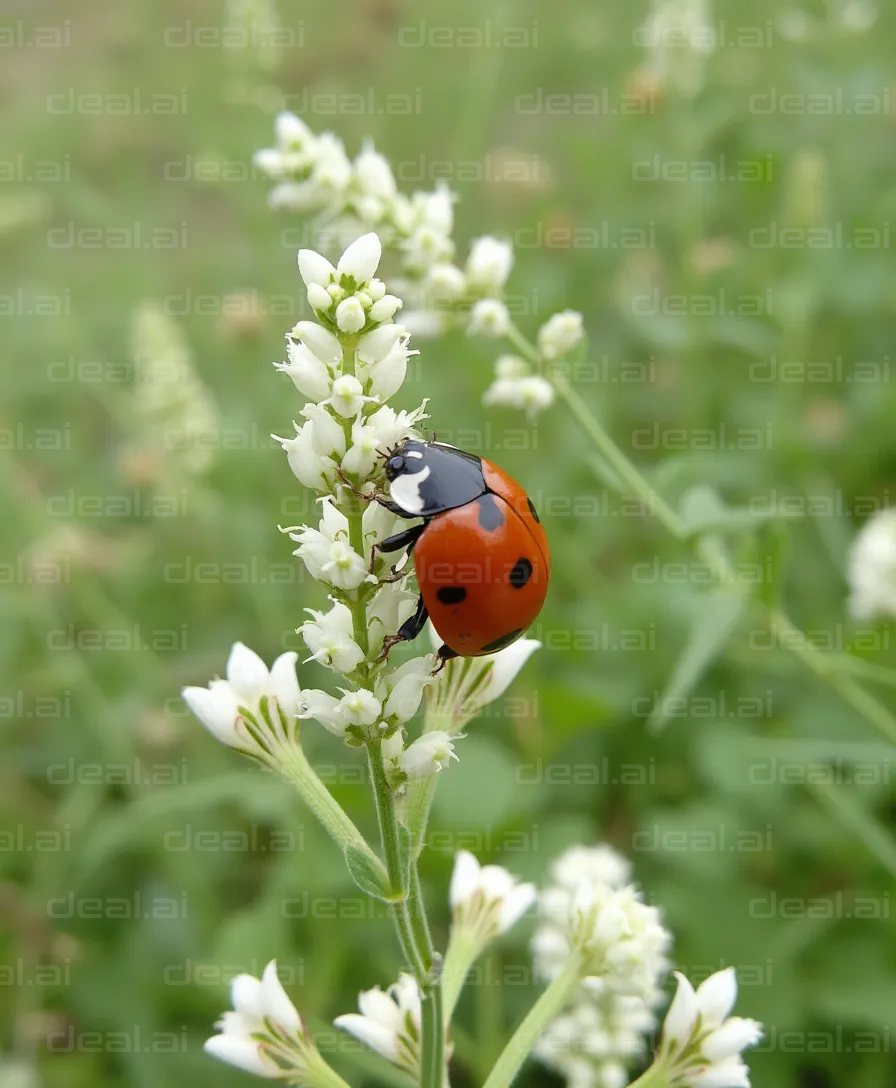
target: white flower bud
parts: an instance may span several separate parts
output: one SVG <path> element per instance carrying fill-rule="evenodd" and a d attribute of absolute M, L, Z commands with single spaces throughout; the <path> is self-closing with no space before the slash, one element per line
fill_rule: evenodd
<path fill-rule="evenodd" d="M 469 335 L 479 334 L 496 338 L 506 335 L 511 326 L 509 311 L 504 303 L 496 299 L 482 299 L 475 303 L 471 313 L 470 323 L 467 330 Z"/>
<path fill-rule="evenodd" d="M 372 279 L 375 274 L 381 258 L 382 250 L 379 238 L 375 233 L 371 232 L 360 237 L 347 248 L 339 260 L 337 270 L 340 274 L 351 276 L 354 280 L 357 287 Z"/>
<path fill-rule="evenodd" d="M 431 654 L 406 662 L 385 678 L 385 684 L 388 689 L 388 694 L 383 705 L 383 716 L 405 722 L 413 718 L 419 707 L 425 688 L 436 682 L 436 678 L 432 674 L 434 660 Z"/>
<path fill-rule="evenodd" d="M 302 342 L 308 349 L 322 361 L 332 366 L 342 363 L 343 355 L 341 345 L 334 335 L 317 323 L 309 321 L 299 321 L 294 328 L 291 335 Z"/>
<path fill-rule="evenodd" d="M 345 435 L 342 427 L 323 404 L 307 404 L 300 414 L 309 421 L 311 428 L 311 440 L 314 451 L 321 457 L 330 457 L 338 461 L 344 455 L 346 447 Z M 334 384 L 334 390 L 339 381 L 345 380 L 339 378 Z"/>
<path fill-rule="evenodd" d="M 376 302 L 383 298 L 386 293 L 386 287 L 382 280 L 374 278 L 368 282 L 367 289 L 367 293 L 373 302 Z"/>
<path fill-rule="evenodd" d="M 301 249 L 298 255 L 298 265 L 301 276 L 307 287 L 319 286 L 325 289 L 329 286 L 336 274 L 336 270 L 330 262 L 325 257 L 313 250 L 307 249 Z"/>
<path fill-rule="evenodd" d="M 530 372 L 529 366 L 525 360 L 518 356 L 510 354 L 503 354 L 496 359 L 495 366 L 495 373 L 497 378 L 502 379 L 516 379 L 529 376 Z"/>
<path fill-rule="evenodd" d="M 384 296 L 370 307 L 369 313 L 370 319 L 378 323 L 391 321 L 392 317 L 402 307 L 402 300 L 396 296 L 390 294 Z"/>
<path fill-rule="evenodd" d="M 403 340 L 396 343 L 390 352 L 370 369 L 370 395 L 382 401 L 387 400 L 400 389 L 406 378 L 408 357 L 419 353 L 407 350 L 407 341 Z"/>
<path fill-rule="evenodd" d="M 466 290 L 466 280 L 462 271 L 454 265 L 446 262 L 441 262 L 431 266 L 426 279 L 426 293 L 428 298 L 442 298 L 448 300 L 453 300 L 460 297 Z"/>
<path fill-rule="evenodd" d="M 307 291 L 307 297 L 309 304 L 315 311 L 322 312 L 326 312 L 330 310 L 333 304 L 333 300 L 327 290 L 318 284 L 311 284 Z"/>
<path fill-rule="evenodd" d="M 335 603 L 328 613 L 306 609 L 313 618 L 298 629 L 310 651 L 313 659 L 346 675 L 350 674 L 364 659 L 364 652 L 353 638 L 353 622 L 351 612 L 345 604 Z"/>
<path fill-rule="evenodd" d="M 364 193 L 385 200 L 390 200 L 396 193 L 397 187 L 390 165 L 385 157 L 376 152 L 372 144 L 368 142 L 355 160 L 354 164 L 355 176 Z"/>
<path fill-rule="evenodd" d="M 359 340 L 357 348 L 357 356 L 360 361 L 369 365 L 380 361 L 391 351 L 397 342 L 408 335 L 407 330 L 400 324 L 386 324 L 367 333 Z"/>
<path fill-rule="evenodd" d="M 307 488 L 318 491 L 329 491 L 330 483 L 327 472 L 333 466 L 331 462 L 321 457 L 315 449 L 312 436 L 313 427 L 310 421 L 297 430 L 296 438 L 284 439 L 272 435 L 280 443 L 287 456 L 289 467 L 298 480 Z"/>
<path fill-rule="evenodd" d="M 581 313 L 569 310 L 554 314 L 541 328 L 538 334 L 538 346 L 543 357 L 548 360 L 555 360 L 565 355 L 581 342 L 583 335 L 583 319 Z"/>
<path fill-rule="evenodd" d="M 349 334 L 357 332 L 365 326 L 366 316 L 360 301 L 354 296 L 350 296 L 339 303 L 335 315 L 337 325 L 341 331 Z"/>
<path fill-rule="evenodd" d="M 896 511 L 887 510 L 874 516 L 863 527 L 851 546 L 847 573 L 850 592 L 849 607 L 854 618 L 861 622 L 887 617 L 896 617 Z"/>
<path fill-rule="evenodd" d="M 445 732 L 436 730 L 424 734 L 413 742 L 398 758 L 398 765 L 410 781 L 440 772 L 453 759 L 457 760 L 451 737 Z"/>
<path fill-rule="evenodd" d="M 347 474 L 356 478 L 364 478 L 371 474 L 377 462 L 377 453 L 380 445 L 375 428 L 364 424 L 362 420 L 356 418 L 352 427 L 352 443 L 342 461 L 342 470 Z M 373 502 L 370 506 L 379 506 Z"/>
<path fill-rule="evenodd" d="M 511 245 L 488 236 L 474 239 L 466 268 L 466 277 L 471 287 L 491 292 L 501 291 L 507 282 L 513 262 L 513 253 Z"/>
<path fill-rule="evenodd" d="M 322 690 L 316 689 L 307 689 L 302 692 L 302 718 L 312 718 L 333 734 L 344 738 L 346 725 L 340 712 L 340 701 L 330 694 Z"/>
<path fill-rule="evenodd" d="M 550 382 L 536 375 L 519 378 L 497 378 L 483 395 L 483 404 L 490 406 L 500 405 L 526 411 L 531 418 L 539 411 L 550 407 L 555 398 L 555 391 Z"/>
<path fill-rule="evenodd" d="M 331 379 L 328 367 L 301 343 L 288 339 L 287 346 L 289 360 L 288 364 L 275 364 L 278 370 L 288 375 L 297 389 L 309 400 L 316 402 L 326 400 L 331 396 Z"/>
<path fill-rule="evenodd" d="M 334 381 L 332 394 L 330 402 L 337 413 L 344 418 L 349 418 L 356 415 L 361 410 L 362 404 L 370 398 L 364 396 L 362 384 L 352 375 L 344 375 Z M 344 437 L 343 438 L 343 453 L 345 452 Z"/>
<path fill-rule="evenodd" d="M 380 702 L 371 692 L 365 689 L 360 689 L 345 693 L 340 703 L 340 714 L 347 724 L 365 727 L 373 725 L 380 720 L 382 709 Z"/>
<path fill-rule="evenodd" d="M 307 125 L 296 115 L 289 111 L 281 111 L 275 119 L 275 137 L 279 146 L 286 148 L 291 145 L 297 147 L 306 142 L 313 140 L 313 134 Z"/>

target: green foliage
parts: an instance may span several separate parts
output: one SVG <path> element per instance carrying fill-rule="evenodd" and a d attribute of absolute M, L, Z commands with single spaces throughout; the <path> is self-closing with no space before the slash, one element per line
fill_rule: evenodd
<path fill-rule="evenodd" d="M 618 109 L 648 51 L 631 40 L 647 4 L 414 4 L 383 0 L 317 5 L 279 0 L 279 22 L 302 33 L 271 69 L 238 49 L 165 43 L 225 22 L 223 3 L 52 2 L 5 12 L 0 26 L 71 28 L 66 47 L 3 49 L 5 183 L 0 189 L 3 309 L 0 507 L 5 545 L 0 590 L 0 744 L 0 1054 L 33 1055 L 48 1088 L 246 1084 L 245 1076 L 205 1058 L 200 1046 L 227 1002 L 228 978 L 277 956 L 295 1004 L 312 1018 L 325 1056 L 356 1084 L 396 1081 L 326 1025 L 368 987 L 393 981 L 399 966 L 386 905 L 357 891 L 328 839 L 286 786 L 217 744 L 187 714 L 176 693 L 223 670 L 230 643 L 240 638 L 266 657 L 303 645 L 294 629 L 323 599 L 276 528 L 312 519 L 314 510 L 269 434 L 287 432 L 299 407 L 292 386 L 272 372 L 302 295 L 294 254 L 313 238 L 299 220 L 266 209 L 267 183 L 252 176 L 251 152 L 268 144 L 280 93 L 297 105 L 309 89 L 308 123 L 337 131 L 353 154 L 369 135 L 413 188 L 445 177 L 460 196 L 457 237 L 516 236 L 516 319 L 529 336 L 557 308 L 583 311 L 591 347 L 569 381 L 696 535 L 720 534 L 742 581 L 714 594 L 704 566 L 641 510 L 559 405 L 536 422 L 480 407 L 494 351 L 461 335 L 423 343 L 402 407 L 427 396 L 438 436 L 488 455 L 525 483 L 544 519 L 554 562 L 551 595 L 534 633 L 545 644 L 504 699 L 475 724 L 440 782 L 421 866 L 438 947 L 444 947 L 451 854 L 460 846 L 536 880 L 563 846 L 606 838 L 634 860 L 637 876 L 676 934 L 675 962 L 695 979 L 734 963 L 742 981 L 738 1012 L 766 1022 L 769 1039 L 749 1061 L 762 1088 L 876 1088 L 892 1082 L 896 951 L 890 901 L 896 867 L 890 744 L 781 646 L 756 602 L 785 607 L 818 647 L 894 668 L 891 624 L 857 628 L 845 614 L 844 557 L 857 526 L 891 497 L 896 456 L 892 252 L 887 248 L 751 246 L 751 231 L 890 229 L 896 162 L 892 115 L 750 110 L 750 95 L 889 95 L 896 15 L 886 4 L 872 33 L 786 42 L 776 0 L 717 3 L 713 25 L 774 27 L 770 47 L 720 49 L 708 62 L 706 91 L 690 103 L 664 94 L 641 116 Z M 131 319 L 144 300 L 161 301 L 174 318 L 220 422 L 205 435 L 211 467 L 191 476 L 176 457 L 182 431 L 150 432 L 127 421 L 145 375 L 133 363 Z M 461 1084 L 524 1013 L 535 993 L 521 924 L 461 999 Z M 309 724 L 302 743 L 336 798 L 371 838 L 376 832 L 360 756 Z M 401 47 L 399 30 L 485 25 L 539 26 L 535 48 Z M 761 181 L 701 181 L 699 163 L 761 163 Z M 647 724 L 668 686 L 685 701 L 658 737 Z M 657 160 L 685 163 L 689 180 L 639 180 Z M 155 108 L 153 95 L 187 96 L 173 116 Z M 504 1019 L 483 1015 L 502 980 Z M 299 666 L 304 687 L 324 683 L 314 663 Z M 619 244 L 631 230 L 648 232 L 643 249 Z M 521 1084 L 547 1084 L 544 1071 L 529 1066 Z M 410 97 L 410 115 L 388 111 L 398 95 Z M 33 180 L 50 162 L 66 180 Z M 178 248 L 163 248 L 160 230 L 174 229 Z"/>

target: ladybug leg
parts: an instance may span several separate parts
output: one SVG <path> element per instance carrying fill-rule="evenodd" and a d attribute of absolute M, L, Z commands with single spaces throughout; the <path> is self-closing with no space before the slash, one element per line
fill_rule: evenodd
<path fill-rule="evenodd" d="M 414 546 L 425 527 L 424 523 L 403 531 L 387 538 L 380 543 L 373 546 L 370 559 L 369 572 L 373 573 L 375 565 L 377 551 L 384 552 L 394 552 L 403 549 L 407 549 L 405 559 L 411 555 Z M 393 568 L 393 573 L 397 573 L 398 567 Z"/>
<path fill-rule="evenodd" d="M 461 656 L 444 643 L 437 652 L 438 662 L 436 666 L 433 670 L 432 675 L 436 675 L 442 671 L 447 661 Z"/>
<path fill-rule="evenodd" d="M 429 616 L 421 594 L 414 613 L 399 628 L 397 633 L 384 637 L 383 647 L 380 657 L 385 660 L 393 646 L 400 642 L 414 640 L 420 633 L 428 620 Z"/>
<path fill-rule="evenodd" d="M 404 518 L 412 517 L 417 515 L 410 514 L 391 500 L 380 495 L 376 495 L 372 498 L 391 513 L 397 516 Z"/>

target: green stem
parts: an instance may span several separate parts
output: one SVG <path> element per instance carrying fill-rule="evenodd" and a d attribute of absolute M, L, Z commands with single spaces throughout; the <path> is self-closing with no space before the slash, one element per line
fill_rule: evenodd
<path fill-rule="evenodd" d="M 482 1088 L 509 1088 L 527 1058 L 531 1053 L 537 1040 L 548 1025 L 560 1012 L 569 1000 L 580 982 L 582 965 L 578 954 L 574 953 L 569 958 L 560 973 L 541 995 L 508 1042 Z"/>
<path fill-rule="evenodd" d="M 470 968 L 482 950 L 480 943 L 470 937 L 462 926 L 452 931 L 443 966 L 442 981 L 446 1026 L 450 1021 L 466 980 Z"/>
<path fill-rule="evenodd" d="M 297 790 L 302 798 L 325 829 L 344 851 L 349 845 L 364 852 L 379 870 L 383 869 L 382 863 L 373 851 L 357 827 L 335 799 L 316 773 L 299 744 L 286 748 L 280 772 Z"/>
<path fill-rule="evenodd" d="M 396 901 L 406 899 L 408 894 L 408 885 L 407 874 L 403 872 L 400 853 L 399 830 L 390 786 L 387 778 L 381 740 L 368 740 L 366 745 L 371 779 L 385 858 L 390 891 L 396 897 Z"/>
<path fill-rule="evenodd" d="M 418 858 L 423 849 L 425 841 L 430 809 L 434 798 L 437 785 L 437 775 L 429 775 L 408 783 L 403 813 L 405 821 L 411 833 L 413 857 Z M 438 730 L 444 730 L 450 734 L 456 731 L 456 726 L 451 718 L 444 719 L 432 709 L 428 702 L 423 727 L 422 733 Z"/>
<path fill-rule="evenodd" d="M 882 732 L 890 741 L 896 741 L 896 717 L 849 676 L 838 670 L 836 661 L 830 661 L 826 655 L 810 644 L 807 638 L 782 610 L 772 610 L 769 617 L 772 623 L 785 637 L 784 644 L 823 682 L 833 689 L 867 721 Z M 644 499 L 659 519 L 676 538 L 684 540 L 689 536 L 686 526 L 674 509 L 658 496 L 593 415 L 585 402 L 571 386 L 563 375 L 555 371 L 550 377 L 558 393 L 586 434 L 590 437 L 601 454 L 633 492 Z M 722 550 L 710 538 L 696 540 L 695 545 L 701 557 L 713 570 L 720 583 L 732 580 L 730 563 Z M 511 341 L 531 358 L 539 359 L 537 352 L 514 326 L 509 335 Z"/>

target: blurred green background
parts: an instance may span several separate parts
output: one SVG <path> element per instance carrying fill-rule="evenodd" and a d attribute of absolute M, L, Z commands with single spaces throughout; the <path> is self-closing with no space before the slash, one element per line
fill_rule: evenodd
<path fill-rule="evenodd" d="M 896 11 L 887 5 L 866 33 L 858 5 L 811 3 L 797 13 L 769 0 L 717 3 L 708 14 L 720 42 L 696 98 L 653 90 L 634 36 L 646 3 L 413 4 L 390 0 L 315 5 L 278 0 L 272 26 L 293 28 L 295 45 L 224 48 L 219 34 L 236 19 L 221 2 L 80 1 L 0 5 L 2 340 L 0 516 L 3 520 L 0 759 L 0 1052 L 53 1088 L 249 1083 L 201 1054 L 233 974 L 279 959 L 289 991 L 317 1028 L 354 1005 L 357 990 L 393 980 L 399 964 L 388 919 L 358 897 L 330 843 L 286 788 L 217 744 L 186 713 L 177 691 L 222 671 L 231 642 L 241 638 L 266 658 L 302 645 L 293 630 L 323 600 L 276 527 L 305 521 L 313 510 L 268 434 L 288 432 L 299 399 L 271 367 L 304 304 L 295 251 L 315 238 L 298 217 L 269 212 L 251 152 L 269 144 L 282 95 L 315 130 L 334 129 L 353 156 L 371 136 L 409 190 L 445 178 L 456 192 L 459 253 L 483 232 L 518 242 L 510 292 L 527 335 L 558 308 L 584 312 L 593 364 L 572 378 L 621 446 L 674 499 L 695 483 L 714 484 L 730 504 L 765 508 L 793 496 L 784 592 L 791 615 L 821 646 L 896 665 L 891 624 L 855 627 L 845 610 L 847 546 L 866 516 L 889 502 L 896 464 L 896 395 L 889 371 L 896 298 L 889 234 L 895 199 Z M 553 587 L 535 633 L 545 644 L 504 699 L 471 730 L 440 786 L 423 876 L 441 942 L 453 849 L 462 846 L 538 881 L 565 845 L 606 839 L 634 860 L 637 876 L 676 934 L 675 963 L 696 978 L 733 963 L 742 982 L 738 1011 L 766 1023 L 767 1043 L 748 1060 L 762 1088 L 886 1088 L 895 1084 L 896 948 L 889 903 L 896 866 L 889 744 L 772 640 L 759 619 L 739 634 L 658 737 L 644 723 L 674 664 L 706 577 L 651 517 L 627 516 L 593 471 L 591 450 L 558 406 L 535 422 L 479 406 L 496 350 L 455 334 L 422 348 L 400 406 L 428 397 L 438 435 L 490 456 L 523 481 L 542 512 L 554 555 Z M 534 994 L 522 925 L 466 991 L 457 1039 L 458 1084 L 475 1084 Z M 306 729 L 306 746 L 358 823 L 375 832 L 360 762 L 322 729 Z M 354 1082 L 383 1080 L 383 1069 L 329 1035 L 333 1062 Z M 173 358 L 180 381 L 159 398 L 145 366 Z M 182 450 L 185 419 L 205 427 L 207 451 Z M 525 28 L 530 47 L 498 47 L 508 26 Z M 323 686 L 323 671 L 302 667 L 303 686 Z M 645 94 L 650 108 L 628 113 L 626 94 Z M 555 1083 L 543 1069 L 527 1067 L 526 1084 Z M 392 113 L 398 94 L 411 98 L 411 114 Z"/>

